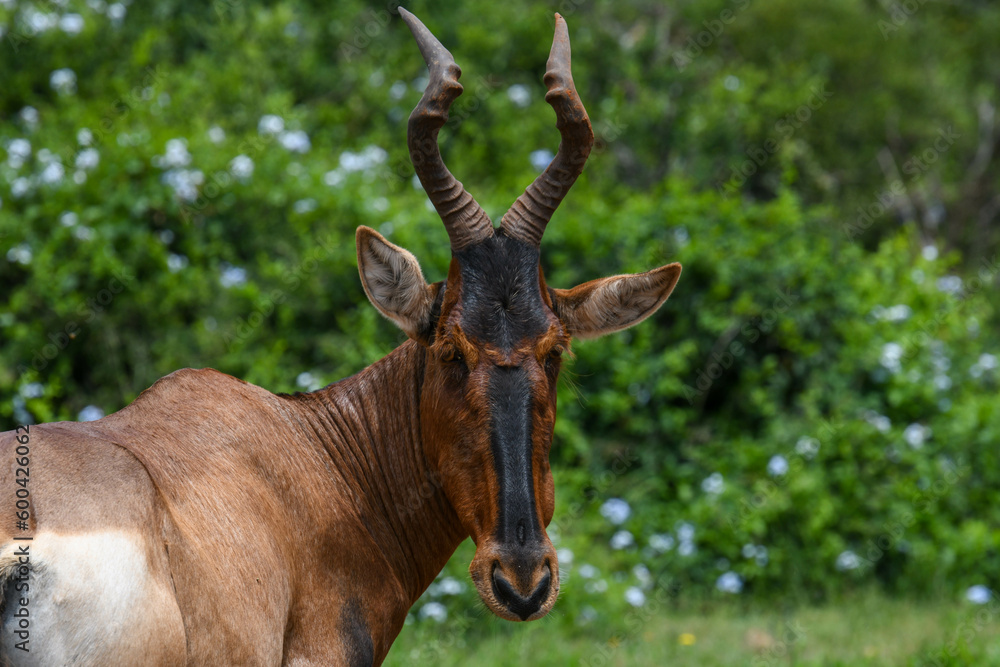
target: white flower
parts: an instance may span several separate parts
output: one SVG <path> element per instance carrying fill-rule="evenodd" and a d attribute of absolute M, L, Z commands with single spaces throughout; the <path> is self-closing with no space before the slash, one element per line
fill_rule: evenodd
<path fill-rule="evenodd" d="M 445 621 L 447 618 L 447 608 L 441 603 L 432 601 L 424 605 L 420 610 L 419 615 L 421 619 L 431 618 L 439 623 Z"/>
<path fill-rule="evenodd" d="M 99 164 L 100 154 L 96 148 L 86 148 L 77 155 L 75 163 L 76 168 L 79 169 L 87 170 L 95 168 Z"/>
<path fill-rule="evenodd" d="M 507 96 L 515 106 L 523 108 L 527 107 L 531 101 L 530 89 L 526 86 L 522 84 L 514 84 L 507 89 Z"/>
<path fill-rule="evenodd" d="M 21 395 L 25 398 L 36 398 L 41 397 L 44 393 L 44 386 L 39 382 L 32 382 L 24 385 L 20 391 Z"/>
<path fill-rule="evenodd" d="M 191 156 L 187 149 L 187 143 L 186 139 L 180 138 L 175 138 L 167 141 L 165 154 L 162 158 L 159 165 L 162 168 L 171 168 L 187 166 L 191 161 Z"/>
<path fill-rule="evenodd" d="M 93 230 L 85 225 L 80 225 L 73 228 L 73 234 L 76 239 L 83 241 L 90 241 L 93 237 Z"/>
<path fill-rule="evenodd" d="M 296 383 L 299 387 L 308 389 L 315 381 L 314 377 L 309 371 L 304 371 L 299 374 L 296 379 Z"/>
<path fill-rule="evenodd" d="M 903 354 L 903 350 L 902 346 L 894 342 L 890 342 L 883 346 L 880 357 L 880 364 L 889 371 L 894 373 L 901 370 L 901 362 Z"/>
<path fill-rule="evenodd" d="M 23 243 L 9 249 L 6 254 L 6 257 L 9 262 L 27 265 L 31 262 L 33 255 L 31 248 L 27 243 Z"/>
<path fill-rule="evenodd" d="M 907 304 L 898 304 L 884 310 L 883 319 L 892 322 L 899 322 L 907 320 L 912 314 L 912 310 Z"/>
<path fill-rule="evenodd" d="M 83 128 L 78 131 L 77 135 L 77 139 L 78 143 L 82 146 L 88 146 L 92 143 L 93 139 L 93 133 L 87 128 Z"/>
<path fill-rule="evenodd" d="M 83 30 L 84 24 L 83 18 L 80 14 L 74 13 L 68 13 L 59 18 L 59 28 L 64 32 L 68 34 L 78 34 Z"/>
<path fill-rule="evenodd" d="M 658 552 L 663 553 L 672 549 L 675 543 L 673 536 L 666 534 L 653 534 L 649 539 L 649 546 L 654 550 Z"/>
<path fill-rule="evenodd" d="M 624 530 L 618 530 L 612 537 L 610 541 L 610 545 L 613 549 L 620 550 L 632 546 L 634 543 L 634 537 L 631 532 Z"/>
<path fill-rule="evenodd" d="M 598 579 L 600 580 L 588 581 L 584 587 L 588 593 L 603 593 L 607 591 L 608 587 L 607 581 L 603 579 Z"/>
<path fill-rule="evenodd" d="M 758 566 L 762 567 L 766 566 L 769 561 L 768 551 L 765 546 L 758 546 L 756 550 L 756 561 Z"/>
<path fill-rule="evenodd" d="M 860 566 L 860 559 L 852 550 L 846 550 L 837 556 L 835 565 L 837 570 L 844 571 L 855 569 Z"/>
<path fill-rule="evenodd" d="M 312 146 L 308 136 L 304 131 L 296 130 L 297 131 L 286 132 L 281 134 L 279 140 L 282 146 L 291 152 L 304 153 L 308 152 Z"/>
<path fill-rule="evenodd" d="M 645 603 L 646 597 L 642 590 L 637 587 L 629 587 L 625 592 L 624 596 L 627 603 L 634 607 L 642 607 Z"/>
<path fill-rule="evenodd" d="M 917 449 L 921 448 L 925 441 L 930 436 L 930 429 L 918 423 L 911 423 L 904 431 L 903 438 L 912 448 Z"/>
<path fill-rule="evenodd" d="M 296 201 L 293 205 L 293 210 L 298 214 L 303 214 L 308 213 L 316 209 L 317 203 L 315 199 L 309 198 Z"/>
<path fill-rule="evenodd" d="M 740 85 L 740 79 L 733 75 L 729 75 L 724 78 L 723 84 L 725 89 L 731 91 L 735 91 L 739 89 Z"/>
<path fill-rule="evenodd" d="M 757 546 L 751 543 L 743 545 L 741 552 L 744 558 L 750 559 L 755 557 L 757 552 Z"/>
<path fill-rule="evenodd" d="M 339 160 L 341 169 L 345 172 L 356 172 L 370 169 L 383 163 L 388 159 L 388 153 L 379 146 L 371 145 L 357 153 L 349 151 L 344 151 L 340 156 Z"/>
<path fill-rule="evenodd" d="M 388 93 L 391 99 L 396 100 L 400 100 L 406 94 L 407 86 L 405 82 L 397 80 L 390 87 Z"/>
<path fill-rule="evenodd" d="M 241 285 L 246 282 L 246 270 L 239 267 L 224 265 L 220 279 L 220 283 L 223 287 L 228 288 Z"/>
<path fill-rule="evenodd" d="M 54 71 L 50 76 L 50 85 L 59 95 L 70 95 L 76 92 L 76 76 L 74 71 L 68 68 L 63 68 Z"/>
<path fill-rule="evenodd" d="M 922 255 L 925 260 L 929 261 L 933 261 L 938 258 L 939 253 L 937 248 L 933 245 L 925 245 L 922 250 Z"/>
<path fill-rule="evenodd" d="M 222 127 L 216 126 L 212 126 L 208 131 L 208 136 L 211 142 L 218 144 L 222 142 L 225 138 L 225 132 Z"/>
<path fill-rule="evenodd" d="M 865 420 L 880 432 L 885 433 L 889 431 L 891 427 L 891 420 L 887 417 L 876 412 L 870 410 L 865 413 Z"/>
<path fill-rule="evenodd" d="M 680 521 L 675 527 L 678 539 L 682 542 L 689 542 L 693 541 L 695 533 L 695 528 L 690 522 Z"/>
<path fill-rule="evenodd" d="M 337 168 L 326 173 L 323 178 L 325 184 L 331 187 L 336 187 L 343 183 L 345 176 L 343 169 Z"/>
<path fill-rule="evenodd" d="M 641 586 L 645 588 L 651 585 L 653 580 L 652 575 L 648 567 L 644 563 L 639 563 L 633 567 L 633 574 L 638 580 Z"/>
<path fill-rule="evenodd" d="M 171 253 L 168 257 L 167 264 L 169 270 L 173 273 L 175 273 L 181 270 L 187 266 L 189 262 L 187 257 L 183 255 Z"/>
<path fill-rule="evenodd" d="M 998 365 L 997 358 L 993 354 L 985 353 L 979 357 L 978 362 L 979 366 L 985 370 L 989 370 L 996 369 Z"/>
<path fill-rule="evenodd" d="M 93 405 L 88 405 L 79 412 L 77 420 L 83 422 L 96 421 L 104 416 L 104 412 L 100 407 Z"/>
<path fill-rule="evenodd" d="M 530 163 L 535 170 L 540 172 L 545 169 L 555 156 L 550 149 L 538 149 L 538 150 L 532 151 L 529 156 Z"/>
<path fill-rule="evenodd" d="M 446 576 L 438 582 L 438 589 L 441 594 L 446 595 L 457 595 L 464 591 L 464 584 L 455 578 Z"/>
<path fill-rule="evenodd" d="M 585 563 L 579 567 L 578 572 L 581 577 L 587 579 L 593 578 L 597 576 L 598 572 L 597 568 L 589 564 Z"/>
<path fill-rule="evenodd" d="M 686 246 L 690 240 L 690 235 L 686 227 L 681 226 L 673 229 L 673 235 L 676 243 L 681 247 Z"/>
<path fill-rule="evenodd" d="M 966 599 L 972 603 L 980 605 L 988 603 L 992 597 L 992 593 L 990 589 L 983 585 L 974 585 L 967 589 L 966 594 Z"/>
<path fill-rule="evenodd" d="M 232 159 L 229 164 L 229 171 L 234 177 L 242 181 L 248 180 L 253 174 L 255 165 L 252 159 L 245 155 L 241 154 Z"/>
<path fill-rule="evenodd" d="M 611 498 L 604 502 L 600 509 L 600 514 L 614 525 L 621 525 L 631 516 L 631 508 L 627 502 L 618 498 Z"/>
<path fill-rule="evenodd" d="M 198 196 L 198 188 L 204 181 L 204 174 L 199 170 L 172 169 L 165 172 L 161 178 L 161 181 L 173 189 L 178 198 L 188 201 L 194 201 Z"/>
<path fill-rule="evenodd" d="M 107 15 L 115 25 L 120 25 L 126 14 L 126 9 L 124 5 L 116 2 L 107 7 Z"/>
<path fill-rule="evenodd" d="M 715 495 L 721 494 L 724 489 L 724 481 L 723 477 L 720 473 L 716 472 L 703 480 L 701 484 L 701 487 L 704 492 Z"/>
<path fill-rule="evenodd" d="M 65 174 L 65 168 L 58 162 L 51 162 L 46 165 L 39 176 L 39 181 L 44 184 L 55 185 L 62 181 Z"/>
<path fill-rule="evenodd" d="M 60 224 L 65 227 L 71 227 L 75 226 L 78 222 L 78 217 L 76 213 L 71 211 L 67 211 L 60 215 Z"/>
<path fill-rule="evenodd" d="M 574 558 L 574 554 L 569 548 L 564 548 L 557 551 L 557 558 L 559 563 L 563 566 L 569 567 L 573 562 Z"/>
<path fill-rule="evenodd" d="M 58 15 L 54 13 L 50 13 L 40 12 L 29 6 L 24 11 L 23 15 L 25 22 L 30 28 L 32 34 L 37 33 L 45 32 L 55 27 L 58 23 Z"/>
<path fill-rule="evenodd" d="M 39 113 L 35 107 L 29 106 L 24 106 L 19 113 L 20 118 L 29 128 L 33 128 L 37 126 L 40 118 Z"/>
<path fill-rule="evenodd" d="M 814 438 L 806 436 L 803 436 L 796 442 L 795 449 L 797 453 L 806 459 L 813 459 L 818 452 L 820 447 L 820 442 Z"/>
<path fill-rule="evenodd" d="M 781 454 L 772 456 L 767 465 L 768 472 L 772 477 L 783 476 L 788 472 L 789 464 L 785 458 Z"/>
<path fill-rule="evenodd" d="M 269 114 L 262 116 L 258 124 L 258 133 L 264 135 L 274 135 L 284 131 L 284 121 L 280 116 Z"/>
<path fill-rule="evenodd" d="M 677 553 L 681 556 L 687 557 L 692 555 L 696 552 L 696 548 L 692 541 L 682 541 L 678 547 Z"/>
<path fill-rule="evenodd" d="M 31 155 L 32 151 L 30 142 L 22 138 L 15 138 L 9 142 L 7 146 L 8 162 L 9 166 L 18 170 Z"/>
<path fill-rule="evenodd" d="M 24 177 L 15 178 L 11 183 L 11 194 L 16 199 L 21 197 L 29 193 L 32 187 L 32 184 L 30 180 Z"/>
<path fill-rule="evenodd" d="M 938 279 L 937 283 L 937 287 L 939 291 L 951 294 L 956 294 L 962 291 L 963 283 L 961 277 L 950 275 Z"/>
<path fill-rule="evenodd" d="M 726 593 L 737 594 L 741 592 L 743 587 L 743 581 L 739 574 L 730 571 L 723 574 L 717 579 L 716 586 L 718 590 Z"/>

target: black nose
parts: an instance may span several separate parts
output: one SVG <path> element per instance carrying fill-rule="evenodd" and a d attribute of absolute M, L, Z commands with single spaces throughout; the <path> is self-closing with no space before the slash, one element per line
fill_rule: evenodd
<path fill-rule="evenodd" d="M 522 619 L 526 620 L 538 611 L 548 596 L 551 583 L 551 569 L 547 562 L 543 567 L 544 573 L 533 591 L 525 598 L 508 580 L 504 575 L 499 563 L 495 561 L 493 569 L 493 591 L 497 598 L 514 614 Z"/>

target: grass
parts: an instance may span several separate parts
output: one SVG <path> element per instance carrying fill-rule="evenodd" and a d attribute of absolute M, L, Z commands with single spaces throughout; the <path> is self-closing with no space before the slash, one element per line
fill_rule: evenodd
<path fill-rule="evenodd" d="M 389 654 L 385 665 L 479 666 L 566 665 L 613 666 L 658 665 L 711 667 L 752 666 L 862 667 L 1000 665 L 1000 603 L 979 606 L 958 602 L 938 603 L 902 601 L 869 594 L 835 606 L 803 608 L 785 613 L 778 611 L 747 612 L 732 606 L 718 606 L 701 612 L 666 611 L 655 615 L 639 616 L 621 625 L 631 630 L 613 634 L 606 628 L 576 628 L 568 633 L 566 619 L 550 618 L 527 624 L 508 623 L 482 614 L 469 619 L 465 633 L 449 623 L 424 622 L 405 627 Z"/>

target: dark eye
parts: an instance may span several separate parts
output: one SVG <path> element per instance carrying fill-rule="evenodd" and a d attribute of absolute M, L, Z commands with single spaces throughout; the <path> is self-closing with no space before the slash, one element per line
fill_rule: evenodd
<path fill-rule="evenodd" d="M 564 346 L 560 345 L 555 345 L 549 352 L 547 356 L 546 363 L 551 365 L 561 360 L 563 354 L 565 350 Z"/>
<path fill-rule="evenodd" d="M 464 358 L 460 351 L 453 345 L 447 344 L 442 351 L 441 356 L 442 361 L 449 363 L 456 363 L 463 362 Z"/>

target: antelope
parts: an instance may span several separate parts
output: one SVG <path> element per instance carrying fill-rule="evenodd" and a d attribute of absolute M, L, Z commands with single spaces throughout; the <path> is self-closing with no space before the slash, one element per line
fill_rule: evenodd
<path fill-rule="evenodd" d="M 639 323 L 663 305 L 681 275 L 677 262 L 643 273 L 604 277 L 566 290 L 548 287 L 540 267 L 539 244 L 549 219 L 583 169 L 595 137 L 571 76 L 568 28 L 559 14 L 544 80 L 562 138 L 557 155 L 495 226 L 445 166 L 436 139 L 461 88 L 455 58 L 414 15 L 399 8 L 429 68 L 429 84 L 408 121 L 408 146 L 414 167 L 450 238 L 452 257 L 446 279 L 428 285 L 415 256 L 366 226 L 356 229 L 359 274 L 369 301 L 408 336 L 398 348 L 357 374 L 309 394 L 279 395 L 211 369 L 181 369 L 159 380 L 128 406 L 95 422 L 39 424 L 0 435 L 0 576 L 4 600 L 2 656 L 11 665 L 381 665 L 410 608 L 468 535 L 477 546 L 469 574 L 483 603 L 498 616 L 515 622 L 539 619 L 552 609 L 559 592 L 558 557 L 545 531 L 555 511 L 550 459 L 560 365 L 573 340 L 598 337 Z M 14 530 L 16 477 L 28 476 L 30 507 L 27 530 Z M 29 609 L 30 644 L 24 642 L 22 608 Z M 30 471 L 14 462 L 30 449 Z M 412 504 L 414 489 L 432 488 Z"/>

